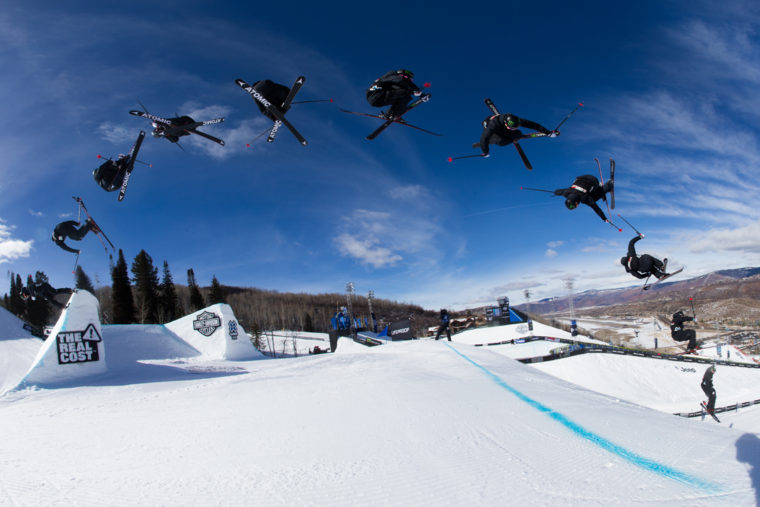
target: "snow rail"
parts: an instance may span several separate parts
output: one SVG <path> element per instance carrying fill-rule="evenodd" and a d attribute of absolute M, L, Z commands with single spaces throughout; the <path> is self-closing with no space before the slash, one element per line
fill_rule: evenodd
<path fill-rule="evenodd" d="M 731 411 L 731 410 L 736 411 L 740 408 L 745 408 L 753 405 L 760 404 L 760 399 L 756 399 L 756 400 L 745 402 L 735 404 L 717 408 L 714 411 L 716 414 Z M 673 415 L 689 418 L 698 417 L 706 414 L 700 410 L 700 411 L 684 413 L 674 413 Z"/>
<path fill-rule="evenodd" d="M 518 344 L 536 341 L 550 341 L 570 345 L 566 350 L 556 353 L 529 358 L 519 359 L 520 362 L 527 364 L 555 360 L 587 353 L 610 353 L 675 361 L 708 364 L 716 364 L 727 366 L 753 368 L 760 368 L 760 364 L 744 363 L 720 359 L 698 357 L 693 355 L 669 354 L 597 344 L 562 338 L 543 336 L 533 336 L 482 344 L 478 344 L 474 346 L 491 346 L 509 344 Z"/>

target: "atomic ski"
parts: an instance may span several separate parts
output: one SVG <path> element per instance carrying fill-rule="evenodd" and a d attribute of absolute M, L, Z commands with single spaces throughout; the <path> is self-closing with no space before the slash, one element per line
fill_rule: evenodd
<path fill-rule="evenodd" d="M 701 406 L 703 411 L 712 416 L 712 417 L 715 421 L 719 423 L 721 422 L 714 413 L 714 411 L 710 412 L 707 408 L 705 402 L 701 402 Z"/>
<path fill-rule="evenodd" d="M 513 143 L 519 154 L 526 168 L 526 169 L 531 170 L 533 169 L 531 164 L 528 159 L 518 142 Z"/>
<path fill-rule="evenodd" d="M 647 285 L 642 286 L 642 290 L 647 290 L 651 288 L 652 286 L 657 284 L 673 276 L 682 272 L 684 268 L 683 267 L 673 272 L 666 275 L 652 283 Z"/>
<path fill-rule="evenodd" d="M 614 194 L 615 189 L 614 185 L 615 171 L 615 161 L 611 157 L 610 162 L 610 180 L 612 183 L 612 187 L 610 193 L 610 205 L 611 209 L 615 209 L 615 192 Z"/>
<path fill-rule="evenodd" d="M 284 114 L 290 109 L 291 103 L 305 81 L 305 76 L 299 76 L 290 90 L 280 109 Z M 273 142 L 282 123 L 278 120 L 276 120 L 270 132 L 267 139 L 269 143 Z"/>
<path fill-rule="evenodd" d="M 301 145 L 305 146 L 309 143 L 301 134 L 284 116 L 282 112 L 281 112 L 275 107 L 262 95 L 250 85 L 242 79 L 236 79 L 235 83 L 250 94 L 254 100 L 263 105 L 272 116 L 278 121 L 285 125 L 297 139 Z"/>
<path fill-rule="evenodd" d="M 128 156 L 129 160 L 125 172 L 123 180 L 118 197 L 118 201 L 122 201 L 124 198 L 128 183 L 131 176 L 138 153 L 145 136 L 145 132 L 141 130 L 136 142 Z"/>

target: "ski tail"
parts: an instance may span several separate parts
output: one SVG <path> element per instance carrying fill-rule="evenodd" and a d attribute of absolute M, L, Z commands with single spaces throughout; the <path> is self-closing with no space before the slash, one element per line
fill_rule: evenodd
<path fill-rule="evenodd" d="M 526 168 L 526 169 L 531 170 L 533 169 L 531 164 L 519 143 L 515 142 L 513 144 L 517 150 Z"/>

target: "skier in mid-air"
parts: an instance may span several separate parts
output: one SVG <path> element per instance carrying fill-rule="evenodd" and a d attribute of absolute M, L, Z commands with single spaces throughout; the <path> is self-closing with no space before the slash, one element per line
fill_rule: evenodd
<path fill-rule="evenodd" d="M 445 331 L 449 342 L 451 339 L 451 333 L 449 327 L 450 321 L 450 317 L 446 309 L 440 309 L 440 324 L 436 335 L 435 340 L 440 340 L 441 334 Z"/>
<path fill-rule="evenodd" d="M 506 146 L 518 142 L 526 136 L 518 129 L 521 127 L 532 129 L 548 136 L 554 137 L 559 135 L 559 131 L 552 131 L 535 122 L 526 119 L 520 118 L 510 113 L 488 116 L 482 121 L 483 129 L 479 144 L 484 157 L 490 156 L 489 151 L 489 145 L 494 144 L 501 146 Z"/>
<path fill-rule="evenodd" d="M 594 175 L 583 175 L 577 177 L 569 188 L 558 189 L 554 191 L 554 195 L 562 196 L 566 197 L 565 206 L 570 210 L 576 209 L 579 203 L 585 204 L 592 208 L 603 221 L 610 223 L 610 221 L 595 202 L 600 199 L 606 199 L 606 194 L 612 191 L 614 186 L 614 182 L 611 178 L 602 186 Z"/>
<path fill-rule="evenodd" d="M 389 110 L 379 115 L 389 120 L 399 117 L 406 112 L 408 103 L 412 100 L 412 97 L 419 97 L 423 94 L 420 89 L 413 81 L 414 75 L 412 71 L 405 69 L 393 70 L 376 79 L 366 92 L 366 97 L 369 104 L 373 107 L 377 107 L 390 106 Z"/>
<path fill-rule="evenodd" d="M 255 82 L 252 87 L 275 107 L 283 114 L 289 110 L 289 106 L 282 111 L 281 106 L 285 101 L 290 91 L 289 87 L 279 84 L 267 79 Z M 277 119 L 260 101 L 255 101 L 258 108 L 266 117 L 273 121 L 277 121 Z"/>
<path fill-rule="evenodd" d="M 688 341 L 687 352 L 694 353 L 697 347 L 696 338 L 696 331 L 692 329 L 684 329 L 684 322 L 691 321 L 696 321 L 696 318 L 684 315 L 683 311 L 679 310 L 672 316 L 672 320 L 670 326 L 672 339 L 679 342 L 684 341 Z"/>
<path fill-rule="evenodd" d="M 35 300 L 40 298 L 62 308 L 64 305 L 56 300 L 55 297 L 62 294 L 71 294 L 73 291 L 69 288 L 63 288 L 55 289 L 48 283 L 44 281 L 37 283 L 33 281 L 31 275 L 29 275 L 27 281 L 27 286 L 21 289 L 21 298 L 26 301 L 28 299 Z"/>
<path fill-rule="evenodd" d="M 80 228 L 79 222 L 72 220 L 62 222 L 56 225 L 51 238 L 60 248 L 73 253 L 79 254 L 80 250 L 69 247 L 64 241 L 67 237 L 73 240 L 78 241 L 82 240 L 89 231 L 99 232 L 99 230 L 93 221 L 88 217 Z"/>
<path fill-rule="evenodd" d="M 93 171 L 93 177 L 96 182 L 100 186 L 105 190 L 109 192 L 117 190 L 121 188 L 126 172 L 126 168 L 129 162 L 129 156 L 124 154 L 120 154 L 117 160 L 108 160 Z"/>
<path fill-rule="evenodd" d="M 711 365 L 705 372 L 701 383 L 701 387 L 703 391 L 708 397 L 708 401 L 706 407 L 707 413 L 713 414 L 715 406 L 716 398 L 716 392 L 713 385 L 713 376 L 716 370 L 715 365 Z"/>
<path fill-rule="evenodd" d="M 625 268 L 626 272 L 639 279 L 643 279 L 652 276 L 658 279 L 668 275 L 664 270 L 665 266 L 664 262 L 648 254 L 637 255 L 635 248 L 635 243 L 643 238 L 640 234 L 629 241 L 627 255 L 621 258 L 620 262 Z"/>

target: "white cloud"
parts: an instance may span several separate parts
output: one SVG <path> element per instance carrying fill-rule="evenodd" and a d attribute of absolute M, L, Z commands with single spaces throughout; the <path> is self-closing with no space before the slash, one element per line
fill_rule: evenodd
<path fill-rule="evenodd" d="M 760 219 L 746 226 L 732 229 L 728 228 L 720 229 L 713 229 L 702 235 L 698 240 L 690 242 L 690 248 L 691 252 L 698 253 L 724 251 L 736 251 L 760 253 Z"/>
<path fill-rule="evenodd" d="M 128 145 L 134 142 L 137 137 L 138 128 L 136 127 L 130 128 L 110 122 L 103 122 L 96 129 L 96 133 L 103 139 L 115 145 L 124 146 L 123 150 L 128 150 Z"/>
<path fill-rule="evenodd" d="M 44 213 L 40 211 L 36 211 L 31 209 L 29 211 L 30 215 L 38 217 L 40 217 L 44 216 Z"/>
<path fill-rule="evenodd" d="M 550 258 L 557 256 L 558 254 L 556 250 L 550 248 L 545 251 L 545 257 Z"/>
<path fill-rule="evenodd" d="M 340 250 L 341 254 L 356 258 L 363 264 L 368 264 L 376 268 L 380 268 L 393 265 L 403 258 L 399 255 L 394 253 L 389 249 L 378 245 L 378 240 L 374 239 L 366 239 L 360 240 L 347 234 L 342 234 L 336 238 L 336 242 Z"/>
<path fill-rule="evenodd" d="M 28 257 L 33 244 L 33 240 L 25 241 L 12 238 L 12 231 L 15 227 L 7 226 L 0 218 L 0 264 L 20 258 Z"/>
<path fill-rule="evenodd" d="M 555 241 L 551 241 L 547 243 L 547 246 L 552 249 L 557 248 L 563 245 L 564 245 L 565 242 L 561 240 L 557 240 Z"/>

